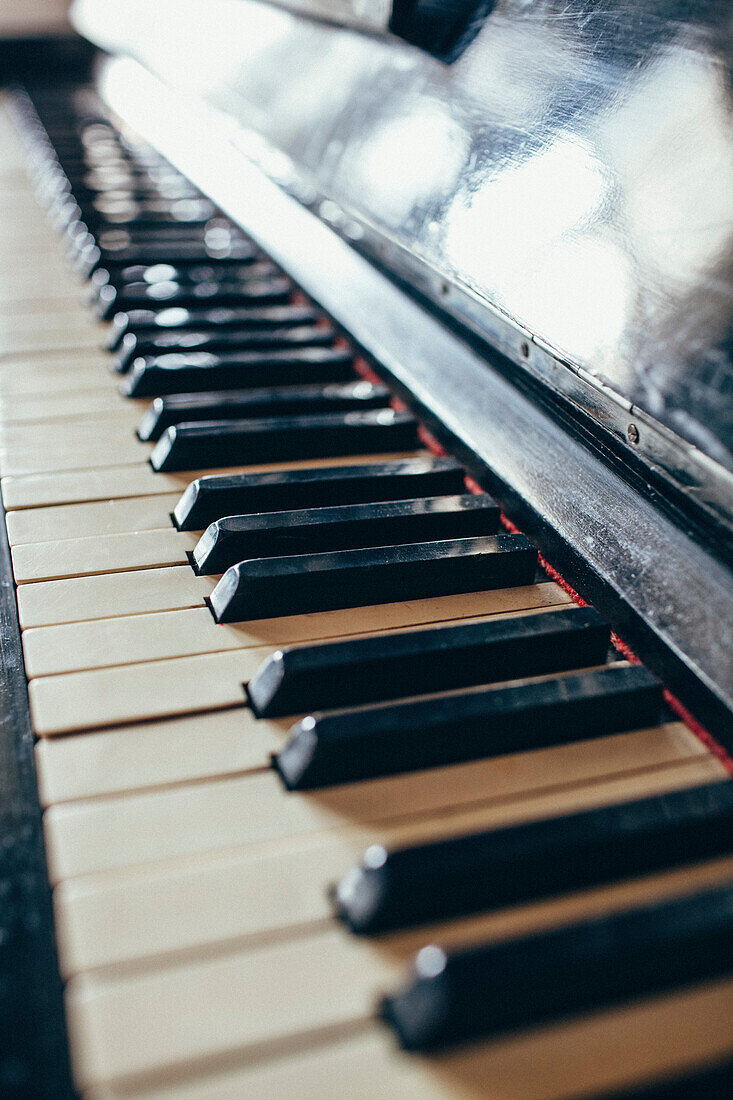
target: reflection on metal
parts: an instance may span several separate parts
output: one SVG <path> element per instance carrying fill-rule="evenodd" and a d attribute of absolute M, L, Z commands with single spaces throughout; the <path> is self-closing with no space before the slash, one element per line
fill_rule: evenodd
<path fill-rule="evenodd" d="M 503 0 L 457 63 L 448 67 L 407 46 L 316 23 L 249 0 L 160 0 L 154 7 L 141 0 L 76 0 L 76 24 L 103 45 L 132 54 L 184 94 L 193 93 L 231 118 L 233 141 L 300 200 L 321 208 L 331 225 L 402 275 L 513 358 L 594 415 L 623 442 L 632 419 L 639 433 L 633 449 L 670 473 L 704 506 L 733 513 L 733 360 L 733 128 L 733 14 L 729 0 L 611 0 Z"/>

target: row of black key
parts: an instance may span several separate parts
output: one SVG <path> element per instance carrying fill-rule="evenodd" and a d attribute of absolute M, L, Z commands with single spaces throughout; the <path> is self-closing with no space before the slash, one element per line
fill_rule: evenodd
<path fill-rule="evenodd" d="M 338 420 L 328 402 L 368 400 L 384 411 L 386 390 L 348 380 L 352 360 L 342 352 L 343 375 L 307 374 L 308 359 L 277 351 L 246 358 L 256 314 L 241 302 L 279 291 L 276 274 L 243 235 L 219 225 L 207 239 L 208 208 L 189 203 L 188 233 L 181 233 L 181 209 L 150 201 L 149 172 L 140 166 L 79 157 L 86 229 L 78 238 L 78 266 L 94 273 L 97 308 L 102 317 L 125 305 L 111 329 L 118 369 L 129 372 L 122 392 L 157 397 L 138 434 L 156 442 L 154 469 L 178 469 L 349 453 L 349 427 L 361 437 L 378 423 L 415 432 L 408 416 L 376 410 L 369 419 Z M 659 721 L 662 689 L 641 667 L 604 664 L 609 633 L 594 611 L 569 608 L 492 622 L 462 624 L 287 650 L 270 656 L 248 687 L 250 705 L 259 717 L 305 713 L 274 763 L 289 788 L 314 787 L 604 734 Z M 424 542 L 420 525 L 447 518 L 433 502 L 462 490 L 462 470 L 449 459 L 361 467 L 303 470 L 284 475 L 224 475 L 193 482 L 173 513 L 179 530 L 207 529 L 192 557 L 198 571 L 217 571 L 241 553 L 215 590 L 210 606 L 220 621 L 531 581 L 535 557 L 526 540 L 463 529 L 447 540 Z M 334 888 L 335 911 L 353 932 L 375 933 L 530 900 L 727 853 L 733 841 L 733 786 L 722 783 L 642 801 L 392 852 L 375 847 Z M 385 1001 L 383 1013 L 405 1047 L 423 1049 L 514 1028 L 720 973 L 732 965 L 733 890 L 719 890 L 514 941 L 446 954 L 432 945 L 418 954 L 414 976 L 403 991 Z M 116 204 L 100 202 L 93 184 L 106 182 L 103 167 L 135 187 Z M 473 507 L 456 509 L 460 523 L 497 525 L 496 506 L 479 496 Z M 311 346 L 310 366 L 328 371 L 331 334 L 322 324 L 321 349 Z M 416 541 L 379 546 L 391 525 L 398 539 L 409 529 Z M 413 433 L 394 447 L 415 445 Z M 128 234 L 108 235 L 115 224 Z"/>

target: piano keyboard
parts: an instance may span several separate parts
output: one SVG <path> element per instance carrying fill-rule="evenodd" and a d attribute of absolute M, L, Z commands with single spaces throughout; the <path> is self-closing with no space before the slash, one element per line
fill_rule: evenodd
<path fill-rule="evenodd" d="M 48 96 L 1 105 L 3 226 L 0 230 L 0 468 L 20 617 L 74 1075 L 83 1097 L 215 1100 L 244 1097 L 544 1100 L 605 1095 L 672 1077 L 648 1096 L 726 1095 L 732 1045 L 733 799 L 723 763 L 662 705 L 660 686 L 643 668 L 618 659 L 601 619 L 536 570 L 536 554 L 525 536 L 503 533 L 498 507 L 486 494 L 469 494 L 459 463 L 425 450 L 417 424 L 283 272 L 152 149 L 109 121 L 88 88 Z"/>

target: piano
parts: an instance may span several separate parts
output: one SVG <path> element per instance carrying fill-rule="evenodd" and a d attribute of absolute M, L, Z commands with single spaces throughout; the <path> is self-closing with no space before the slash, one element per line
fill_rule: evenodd
<path fill-rule="evenodd" d="M 733 42 L 727 1 L 643 0 L 385 4 L 176 0 L 76 0 L 74 35 L 5 43 L 0 112 L 0 414 L 2 714 L 0 737 L 0 1094 L 7 1098 L 111 1100 L 602 1100 L 730 1097 L 733 1080 L 732 290 Z"/>

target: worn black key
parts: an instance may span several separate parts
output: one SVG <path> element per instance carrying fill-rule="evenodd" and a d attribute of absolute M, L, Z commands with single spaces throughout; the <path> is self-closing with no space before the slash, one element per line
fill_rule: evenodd
<path fill-rule="evenodd" d="M 280 304 L 252 307 L 252 317 L 232 328 L 211 326 L 201 328 L 166 331 L 163 327 L 141 334 L 127 333 L 123 338 L 111 369 L 124 374 L 133 365 L 140 371 L 143 367 L 160 368 L 162 358 L 165 370 L 178 361 L 171 360 L 168 356 L 177 356 L 197 366 L 211 362 L 194 356 L 210 355 L 215 357 L 217 365 L 223 367 L 237 362 L 240 354 L 263 346 L 276 347 L 280 344 L 285 347 L 307 345 L 321 347 L 333 344 L 336 335 L 330 325 L 309 320 L 307 307 Z M 282 314 L 282 323 L 276 323 L 277 314 Z"/>
<path fill-rule="evenodd" d="M 177 200 L 164 200 L 162 205 L 169 209 L 154 209 L 158 204 L 153 202 L 121 203 L 116 207 L 101 212 L 93 205 L 85 204 L 83 209 L 76 203 L 69 205 L 63 216 L 71 225 L 75 221 L 84 225 L 89 232 L 96 236 L 110 230 L 119 230 L 134 234 L 142 235 L 151 230 L 160 235 L 167 233 L 171 235 L 193 230 L 203 234 L 216 210 L 208 200 L 181 199 Z"/>
<path fill-rule="evenodd" d="M 733 968 L 733 884 L 712 890 L 523 937 L 449 952 L 433 944 L 422 949 L 416 957 L 413 972 L 404 989 L 383 1001 L 382 1014 L 405 1049 L 424 1050 L 526 1027 L 730 973 Z"/>
<path fill-rule="evenodd" d="M 174 200 L 173 205 L 180 205 L 180 216 L 169 213 L 140 210 L 122 210 L 115 214 L 101 214 L 87 204 L 83 209 L 72 199 L 57 211 L 57 220 L 66 227 L 66 234 L 76 249 L 87 249 L 90 236 L 102 250 L 126 246 L 127 240 L 136 241 L 186 242 L 192 240 L 204 241 L 213 236 L 219 246 L 224 240 L 239 239 L 244 235 L 238 228 L 212 217 L 213 207 L 198 200 Z"/>
<path fill-rule="evenodd" d="M 346 873 L 333 893 L 337 913 L 353 932 L 370 934 L 512 905 L 728 854 L 733 850 L 733 782 L 728 779 L 699 787 L 582 812 L 391 851 L 376 845 L 368 850 L 361 865 Z"/>
<path fill-rule="evenodd" d="M 201 197 L 168 199 L 161 196 L 154 196 L 137 199 L 112 199 L 103 193 L 90 203 L 85 203 L 80 212 L 88 227 L 119 228 L 153 225 L 157 228 L 164 225 L 207 226 L 216 214 L 216 209 L 210 200 Z"/>
<path fill-rule="evenodd" d="M 138 366 L 140 361 L 156 360 L 162 355 L 207 354 L 216 355 L 218 362 L 222 365 L 236 360 L 239 353 L 254 349 L 308 344 L 321 348 L 336 339 L 336 332 L 327 324 L 297 324 L 297 314 L 289 315 L 289 306 L 273 307 L 284 311 L 285 324 L 276 324 L 258 317 L 265 309 L 253 309 L 254 317 L 232 329 L 212 327 L 179 331 L 157 330 L 146 335 L 129 332 L 123 336 L 120 348 L 113 361 L 112 370 L 122 374 L 128 371 L 133 363 Z"/>
<path fill-rule="evenodd" d="M 104 267 L 97 267 L 91 278 L 91 301 L 97 301 L 106 289 L 122 294 L 129 287 L 140 285 L 153 287 L 208 286 L 229 282 L 235 282 L 248 277 L 249 270 L 264 262 L 253 246 L 250 254 L 243 258 L 226 258 L 218 260 L 182 262 L 176 264 L 164 263 L 114 265 L 108 270 Z M 114 300 L 108 307 L 106 303 L 100 306 L 100 312 L 104 311 L 105 317 L 114 307 Z M 163 288 L 161 301 L 165 301 L 166 290 Z"/>
<path fill-rule="evenodd" d="M 246 559 L 351 549 L 439 539 L 493 534 L 499 526 L 499 508 L 487 494 L 467 494 L 460 496 L 422 498 L 415 500 L 359 504 L 250 515 L 226 517 L 211 523 L 190 555 L 194 568 L 201 576 L 222 573 L 231 566 Z"/>
<path fill-rule="evenodd" d="M 191 184 L 163 179 L 154 182 L 144 176 L 137 178 L 120 173 L 110 172 L 105 186 L 90 187 L 86 182 L 73 182 L 73 196 L 82 211 L 82 217 L 88 207 L 102 211 L 109 207 L 117 208 L 118 204 L 124 203 L 135 204 L 141 202 L 168 202 L 182 200 L 199 200 L 203 197 Z M 71 195 L 71 184 L 67 193 Z"/>
<path fill-rule="evenodd" d="M 159 263 L 171 263 L 177 265 L 216 262 L 239 262 L 257 256 L 258 250 L 252 242 L 244 238 L 232 240 L 225 245 L 208 243 L 204 240 L 132 241 L 118 248 L 100 247 L 91 237 L 85 242 L 78 242 L 73 262 L 76 269 L 88 278 L 96 268 L 103 267 L 113 274 L 125 267 L 132 265 L 148 266 Z"/>
<path fill-rule="evenodd" d="M 162 334 L 166 338 L 174 334 L 194 330 L 206 333 L 209 340 L 215 339 L 218 334 L 233 329 L 246 329 L 264 326 L 314 324 L 321 315 L 310 306 L 287 304 L 266 305 L 252 304 L 248 296 L 248 285 L 263 286 L 263 280 L 254 280 L 253 284 L 241 283 L 236 305 L 191 308 L 165 304 L 148 308 L 117 312 L 108 331 L 106 346 L 108 350 L 116 350 L 124 343 L 129 345 L 131 354 L 147 354 L 145 344 L 156 341 Z"/>
<path fill-rule="evenodd" d="M 119 372 L 125 372 L 136 357 L 147 357 L 190 350 L 194 351 L 223 352 L 257 346 L 256 341 L 260 334 L 252 330 L 270 328 L 271 322 L 257 320 L 257 315 L 262 311 L 261 307 L 272 306 L 287 309 L 288 296 L 277 289 L 271 294 L 264 290 L 264 286 L 280 287 L 284 280 L 274 280 L 267 284 L 252 284 L 254 291 L 249 300 L 256 307 L 254 320 L 248 318 L 231 325 L 210 323 L 190 329 L 184 324 L 181 328 L 156 325 L 125 333 L 120 340 L 114 362 L 114 369 Z M 335 334 L 329 325 L 304 324 L 298 330 L 310 329 L 309 337 L 315 345 L 328 340 L 332 342 Z M 277 333 L 290 326 L 287 319 L 284 326 L 272 329 Z M 282 339 L 285 344 L 292 338 L 285 334 Z"/>
<path fill-rule="evenodd" d="M 278 650 L 266 659 L 247 687 L 250 703 L 257 717 L 272 717 L 360 704 L 476 685 L 603 663 L 609 643 L 609 629 L 593 609 L 570 607 L 555 611 L 446 626 Z"/>
<path fill-rule="evenodd" d="M 464 485 L 464 470 L 454 459 L 428 457 L 348 466 L 319 467 L 277 472 L 213 475 L 200 478 L 190 483 L 174 509 L 173 522 L 179 530 L 191 531 L 202 530 L 215 520 L 229 515 L 386 500 L 407 499 L 422 495 L 440 495 L 462 492 Z"/>
<path fill-rule="evenodd" d="M 343 385 L 295 386 L 245 391 L 216 391 L 206 394 L 177 394 L 155 399 L 143 418 L 137 432 L 139 439 L 156 442 L 167 428 L 177 424 L 210 420 L 256 418 L 309 413 L 354 411 L 385 407 L 389 404 L 390 392 L 386 387 L 362 380 Z"/>
<path fill-rule="evenodd" d="M 91 233 L 83 221 L 71 222 L 66 231 L 66 238 L 70 252 L 70 263 L 83 274 L 89 275 L 98 264 L 94 258 L 95 249 L 99 249 L 102 257 L 123 258 L 133 255 L 132 249 L 147 249 L 152 262 L 163 262 L 171 257 L 176 258 L 179 250 L 185 255 L 194 246 L 204 250 L 207 257 L 235 255 L 234 248 L 243 237 L 239 231 L 232 229 L 223 230 L 173 224 L 140 226 L 124 228 L 105 228 Z"/>
<path fill-rule="evenodd" d="M 153 342 L 162 337 L 175 339 L 175 347 L 179 346 L 176 334 L 193 330 L 205 332 L 207 340 L 214 340 L 219 333 L 234 329 L 246 332 L 252 329 L 312 326 L 319 320 L 319 312 L 310 306 L 287 304 L 258 306 L 247 303 L 241 295 L 238 307 L 223 307 L 190 309 L 176 306 L 157 309 L 142 309 L 116 314 L 108 336 L 107 347 L 113 351 L 125 342 L 134 354 L 149 341 Z"/>
<path fill-rule="evenodd" d="M 157 324 L 157 315 L 162 309 L 177 307 L 193 309 L 208 306 L 236 306 L 245 298 L 248 282 L 275 277 L 278 273 L 277 268 L 269 262 L 252 262 L 250 274 L 234 278 L 221 278 L 204 281 L 187 281 L 129 282 L 116 287 L 108 283 L 99 288 L 95 297 L 96 314 L 105 319 L 116 316 L 116 311 L 149 310 L 153 313 L 148 323 Z M 121 339 L 124 327 L 118 322 L 118 332 Z"/>
<path fill-rule="evenodd" d="M 309 789 L 475 759 L 542 748 L 658 723 L 662 704 L 662 688 L 642 666 L 610 665 L 603 668 L 550 677 L 527 684 L 494 687 L 393 704 L 309 715 L 292 728 L 287 744 L 275 758 L 276 768 L 288 789 Z"/>
<path fill-rule="evenodd" d="M 525 537 L 520 535 L 499 535 L 377 548 L 246 561 L 228 569 L 211 594 L 210 605 L 217 622 L 230 622 L 437 596 L 532 583 L 536 566 L 536 551 Z"/>
<path fill-rule="evenodd" d="M 168 429 L 155 446 L 150 456 L 150 464 L 158 473 L 252 464 L 322 458 L 331 456 L 403 451 L 418 448 L 417 421 L 408 413 L 385 408 L 363 412 L 331 413 L 243 420 L 222 420 L 178 425 Z"/>
<path fill-rule="evenodd" d="M 120 388 L 123 395 L 136 398 L 163 396 L 171 394 L 208 392 L 215 389 L 247 389 L 303 383 L 347 382 L 354 379 L 353 354 L 348 350 L 326 346 L 311 346 L 318 341 L 312 335 L 318 333 L 318 340 L 329 342 L 334 338 L 328 329 L 309 327 L 304 331 L 297 329 L 281 329 L 283 342 L 289 342 L 292 346 L 265 351 L 239 351 L 227 353 L 194 352 L 135 358 Z"/>

